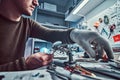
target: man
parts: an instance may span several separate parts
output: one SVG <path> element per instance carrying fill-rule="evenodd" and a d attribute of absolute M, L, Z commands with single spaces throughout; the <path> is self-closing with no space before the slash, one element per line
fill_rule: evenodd
<path fill-rule="evenodd" d="M 95 57 L 95 53 L 90 46 L 91 43 L 95 43 L 99 45 L 96 46 L 101 49 L 101 47 L 105 49 L 109 55 L 108 55 L 111 60 L 113 58 L 112 51 L 107 41 L 105 40 L 96 33 L 94 32 L 81 31 L 76 29 L 57 30 L 47 28 L 43 26 L 28 18 L 26 18 L 22 17 L 22 14 L 31 16 L 33 11 L 35 7 L 39 5 L 38 2 L 38 0 L 1 0 L 0 3 L 0 47 L 0 71 L 12 71 L 25 70 L 29 70 L 38 68 L 49 64 L 52 60 L 53 55 L 41 53 L 36 53 L 30 56 L 26 59 L 24 58 L 24 54 L 25 44 L 29 36 L 30 37 L 42 39 L 53 42 L 58 41 L 58 40 L 63 42 L 64 43 L 73 43 L 75 42 L 82 46 L 87 52 L 89 52 L 92 57 Z M 102 42 L 104 43 L 101 43 Z"/>

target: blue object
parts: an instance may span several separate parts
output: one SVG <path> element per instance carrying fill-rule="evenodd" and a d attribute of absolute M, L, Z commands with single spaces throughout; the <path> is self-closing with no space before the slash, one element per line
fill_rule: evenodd
<path fill-rule="evenodd" d="M 40 52 L 46 53 L 50 53 L 49 49 L 48 49 L 45 47 L 44 47 L 40 49 Z"/>

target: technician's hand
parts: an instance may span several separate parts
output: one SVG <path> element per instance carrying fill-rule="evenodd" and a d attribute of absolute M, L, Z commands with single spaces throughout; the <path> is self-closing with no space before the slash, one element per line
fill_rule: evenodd
<path fill-rule="evenodd" d="M 32 55 L 27 58 L 25 62 L 26 62 L 27 68 L 30 70 L 38 68 L 44 66 L 48 65 L 52 60 L 53 59 L 53 55 L 51 54 L 40 53 L 36 53 Z"/>
<path fill-rule="evenodd" d="M 75 29 L 71 31 L 70 36 L 71 40 L 72 40 L 78 44 L 88 53 L 90 53 L 88 54 L 92 57 L 95 57 L 96 55 L 96 51 L 101 57 L 103 54 L 103 50 L 105 50 L 105 52 L 106 52 L 109 59 L 113 59 L 113 53 L 111 48 L 108 42 L 108 41 L 103 38 L 97 33 L 92 31 L 84 30 Z M 92 50 L 94 49 L 90 46 L 92 45 L 97 49 Z"/>

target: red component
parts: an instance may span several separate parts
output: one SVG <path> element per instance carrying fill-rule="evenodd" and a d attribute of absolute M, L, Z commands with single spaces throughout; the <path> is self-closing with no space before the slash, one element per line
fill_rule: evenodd
<path fill-rule="evenodd" d="M 63 69 L 69 70 L 67 71 L 73 72 L 74 71 L 74 67 L 67 66 Z"/>
<path fill-rule="evenodd" d="M 101 22 L 97 21 L 94 23 L 94 27 L 97 28 L 99 27 L 100 23 Z"/>
<path fill-rule="evenodd" d="M 120 41 L 120 34 L 116 34 L 118 35 L 113 36 L 114 42 L 116 42 Z"/>
<path fill-rule="evenodd" d="M 105 61 L 109 60 L 108 59 L 107 55 L 103 55 L 102 59 Z"/>

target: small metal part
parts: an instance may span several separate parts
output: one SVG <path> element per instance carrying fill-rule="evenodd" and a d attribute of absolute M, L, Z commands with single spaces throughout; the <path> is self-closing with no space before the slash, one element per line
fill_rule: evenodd
<path fill-rule="evenodd" d="M 42 78 L 46 75 L 40 74 L 42 75 L 39 75 L 40 78 Z"/>
<path fill-rule="evenodd" d="M 2 80 L 5 76 L 4 75 L 0 75 L 0 80 Z"/>
<path fill-rule="evenodd" d="M 37 73 L 32 75 L 32 77 L 37 77 L 40 73 L 39 72 Z"/>

